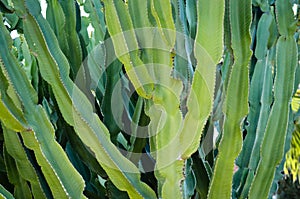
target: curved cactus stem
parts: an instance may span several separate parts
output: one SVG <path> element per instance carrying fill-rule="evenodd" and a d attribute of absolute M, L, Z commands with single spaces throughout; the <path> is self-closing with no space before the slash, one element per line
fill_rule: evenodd
<path fill-rule="evenodd" d="M 251 41 L 250 35 L 251 11 L 251 0 L 242 1 L 236 0 L 232 0 L 230 3 L 230 8 L 231 38 L 234 57 L 234 64 L 232 67 L 225 100 L 224 109 L 225 119 L 222 138 L 218 150 L 219 148 L 218 156 L 214 168 L 214 172 L 209 191 L 208 197 L 209 199 L 226 198 L 231 198 L 232 190 L 231 192 L 234 162 L 242 147 L 242 141 L 241 124 L 248 111 L 248 102 L 247 104 L 248 96 L 248 67 L 251 55 L 250 45 Z"/>
<path fill-rule="evenodd" d="M 0 184 L 0 197 L 4 199 L 14 199 L 13 195 Z"/>
<path fill-rule="evenodd" d="M 9 168 L 8 164 L 7 166 L 10 171 L 16 173 L 10 177 L 14 177 L 13 182 L 13 183 L 17 183 L 16 187 L 18 190 L 18 186 L 22 189 L 26 187 L 27 183 L 30 184 L 31 189 L 30 193 L 32 191 L 33 196 L 37 198 L 46 198 L 46 196 L 43 190 L 37 174 L 33 166 L 29 160 L 27 156 L 23 146 L 22 145 L 22 141 L 16 132 L 15 132 L 11 130 L 7 129 L 2 125 L 3 129 L 3 133 L 5 142 L 5 146 L 7 153 L 14 161 L 14 168 Z M 24 199 L 26 197 L 31 197 L 31 193 L 27 194 L 29 195 L 23 195 Z M 25 133 L 25 134 L 29 132 L 22 132 L 21 135 Z M 16 179 L 17 176 L 19 176 L 19 179 Z M 19 194 L 23 193 L 20 193 L 21 189 L 20 191 L 19 189 Z M 25 192 L 24 194 L 26 194 L 26 190 Z"/>
<path fill-rule="evenodd" d="M 195 43 L 195 56 L 198 62 L 197 65 L 192 82 L 190 93 L 187 100 L 187 107 L 188 111 L 184 119 L 183 127 L 180 136 L 181 147 L 182 153 L 181 157 L 185 159 L 189 157 L 198 149 L 200 140 L 204 126 L 212 110 L 214 94 L 216 66 L 221 59 L 223 47 L 223 21 L 225 9 L 225 1 L 211 1 L 207 2 L 199 0 L 197 5 L 198 17 L 197 33 Z M 218 7 L 213 6 L 218 3 Z M 214 39 L 210 39 L 213 35 Z M 204 92 L 207 95 L 203 95 Z"/>

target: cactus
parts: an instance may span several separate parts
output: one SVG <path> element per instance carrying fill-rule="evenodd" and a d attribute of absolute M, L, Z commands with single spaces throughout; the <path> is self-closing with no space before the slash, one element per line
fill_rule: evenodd
<path fill-rule="evenodd" d="M 0 198 L 7 198 L 223 198 L 271 198 L 281 177 L 280 172 L 284 168 L 286 175 L 291 172 L 294 180 L 300 175 L 294 167 L 293 148 L 285 155 L 291 143 L 295 146 L 298 129 L 298 122 L 294 131 L 293 123 L 299 116 L 296 91 L 299 84 L 298 42 L 299 36 L 299 9 L 293 12 L 292 8 L 300 5 L 296 1 L 236 0 L 207 1 L 175 0 L 101 0 L 70 1 L 62 0 L 48 0 L 46 14 L 42 16 L 41 3 L 37 0 L 0 0 Z M 11 35 L 16 31 L 19 35 L 13 39 Z"/>

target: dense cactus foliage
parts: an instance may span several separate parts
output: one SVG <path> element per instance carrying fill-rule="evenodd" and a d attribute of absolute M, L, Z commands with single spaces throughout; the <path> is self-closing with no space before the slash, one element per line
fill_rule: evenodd
<path fill-rule="evenodd" d="M 283 178 L 283 169 L 287 175 L 292 174 L 292 183 L 299 183 L 299 168 L 294 168 L 298 163 L 294 156 L 298 154 L 299 114 L 296 91 L 300 82 L 299 51 L 299 35 L 300 5 L 298 0 L 130 0 L 126 1 L 118 0 L 47 0 L 46 12 L 42 12 L 40 0 L 0 0 L 0 198 L 198 198 L 202 199 L 239 198 L 272 198 L 276 193 L 279 180 Z M 290 105 L 294 95 L 293 110 Z"/>

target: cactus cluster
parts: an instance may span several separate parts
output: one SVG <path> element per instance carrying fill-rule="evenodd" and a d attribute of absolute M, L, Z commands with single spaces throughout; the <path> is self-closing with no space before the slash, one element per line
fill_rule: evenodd
<path fill-rule="evenodd" d="M 299 33 L 300 5 L 298 0 L 125 0 L 47 0 L 46 12 L 42 13 L 40 0 L 0 0 L 0 198 L 185 198 L 215 199 L 238 198 L 271 198 L 276 193 L 278 181 L 283 177 L 281 171 L 292 175 L 295 182 L 299 175 L 299 162 L 294 157 L 299 150 L 299 109 L 295 108 L 297 99 L 296 91 L 300 82 L 299 51 Z M 11 34 L 16 31 L 18 36 L 12 39 Z"/>

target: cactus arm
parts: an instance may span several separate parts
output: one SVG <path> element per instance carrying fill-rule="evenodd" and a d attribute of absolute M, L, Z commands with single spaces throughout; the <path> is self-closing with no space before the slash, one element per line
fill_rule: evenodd
<path fill-rule="evenodd" d="M 241 149 L 242 143 L 241 124 L 248 111 L 248 105 L 247 101 L 248 95 L 248 66 L 251 55 L 250 45 L 251 41 L 249 32 L 251 19 L 251 0 L 243 1 L 233 0 L 235 1 L 230 1 L 230 12 L 231 34 L 232 47 L 235 60 L 234 64 L 232 68 L 228 85 L 224 107 L 225 120 L 223 133 L 221 142 L 220 143 L 218 156 L 214 168 L 214 172 L 209 191 L 208 198 L 231 198 L 231 191 L 234 161 Z"/>
<path fill-rule="evenodd" d="M 51 0 L 47 2 L 46 18 L 49 24 L 53 30 L 58 39 L 60 46 L 63 51 L 67 51 L 68 47 L 67 36 L 65 30 L 66 22 L 66 18 L 64 12 L 60 3 L 56 0 Z"/>
<path fill-rule="evenodd" d="M 19 184 L 19 186 L 24 187 L 29 181 L 33 196 L 37 198 L 46 198 L 44 191 L 43 191 L 36 172 L 34 168 L 31 163 L 27 157 L 26 152 L 23 147 L 21 141 L 21 140 L 17 133 L 4 127 L 3 130 L 5 143 L 6 143 L 5 147 L 7 152 L 8 155 L 9 153 L 10 158 L 13 158 L 15 163 L 14 165 L 16 169 L 11 171 L 16 173 L 20 175 L 19 176 L 22 184 Z M 25 134 L 28 132 L 23 132 L 21 134 Z M 7 169 L 11 169 L 13 168 L 9 168 Z M 25 196 L 22 197 L 25 198 Z"/>
<path fill-rule="evenodd" d="M 285 35 L 285 36 L 294 34 L 297 28 L 297 22 L 294 18 L 294 14 L 292 10 L 292 6 L 290 2 L 287 2 L 283 0 L 277 0 L 275 6 L 276 4 L 276 15 L 277 19 L 278 29 L 280 35 Z"/>
<path fill-rule="evenodd" d="M 128 3 L 128 7 L 130 15 L 132 19 L 132 22 L 135 28 L 146 28 L 151 26 L 151 24 L 148 18 L 148 9 L 147 0 L 146 1 L 134 0 L 130 0 Z"/>
<path fill-rule="evenodd" d="M 20 110 L 17 109 L 14 104 L 11 103 L 11 101 L 8 101 L 9 99 L 2 97 L 1 92 L 0 94 L 0 98 L 2 98 L 2 100 L 0 102 L 0 120 L 10 129 L 14 130 L 18 132 L 26 131 L 26 127 L 24 127 L 29 125 L 25 123 L 24 124 L 24 119 L 22 115 L 20 114 Z"/>
<path fill-rule="evenodd" d="M 129 152 L 126 157 L 132 161 L 137 166 L 141 156 L 142 150 L 145 146 L 146 142 L 146 138 L 144 137 L 148 134 L 147 133 L 146 129 L 140 128 L 140 125 L 143 124 L 142 126 L 144 126 L 147 121 L 145 114 L 143 113 L 144 103 L 143 98 L 139 97 L 136 104 L 134 113 L 133 113 L 131 126 L 131 136 L 130 141 L 131 145 L 129 151 Z M 141 134 L 141 137 L 137 136 Z"/>
<path fill-rule="evenodd" d="M 13 195 L 0 184 L 0 198 L 7 199 L 14 199 Z"/>
<path fill-rule="evenodd" d="M 210 1 L 208 2 L 199 0 L 197 8 L 198 19 L 197 33 L 195 43 L 195 56 L 198 62 L 191 85 L 191 92 L 187 100 L 187 109 L 188 111 L 185 117 L 182 131 L 180 135 L 180 140 L 182 148 L 182 158 L 185 159 L 189 157 L 197 150 L 204 126 L 212 110 L 214 92 L 216 64 L 217 65 L 221 58 L 223 45 L 223 20 L 225 7 L 224 6 L 224 1 Z M 213 6 L 218 3 L 218 7 Z M 214 39 L 210 39 L 213 35 Z"/>
<path fill-rule="evenodd" d="M 16 105 L 12 99 L 9 94 L 9 87 L 11 87 L 4 73 L 0 69 L 0 82 L 2 83 L 0 86 L 0 120 L 10 129 L 14 130 L 18 132 L 26 131 L 27 128 L 29 128 L 27 123 L 22 112 L 18 106 Z M 3 63 L 0 56 L 0 64 L 1 68 L 4 67 Z"/>
<path fill-rule="evenodd" d="M 104 18 L 103 7 L 101 3 L 101 1 L 90 0 L 86 0 L 84 4 L 84 8 L 86 12 L 90 14 L 90 18 L 92 19 L 91 23 L 95 30 L 94 35 L 96 42 L 99 42 L 104 40 L 106 32 L 106 26 Z"/>
<path fill-rule="evenodd" d="M 103 0 L 105 7 L 105 12 L 107 27 L 114 45 L 116 55 L 119 60 L 124 64 L 126 72 L 133 84 L 137 91 L 139 95 L 145 98 L 151 98 L 151 93 L 153 89 L 153 81 L 148 73 L 147 69 L 144 64 L 141 60 L 138 55 L 138 49 L 139 49 L 136 36 L 133 29 L 133 25 L 130 17 L 128 9 L 123 1 L 117 0 Z"/>
<path fill-rule="evenodd" d="M 151 120 L 149 125 L 150 145 L 152 154 L 156 161 L 155 171 L 155 175 L 158 180 L 158 196 L 164 198 L 182 198 L 182 193 L 180 189 L 180 184 L 183 177 L 182 173 L 183 161 L 176 161 L 179 156 L 177 149 L 178 139 L 177 133 L 181 123 L 182 118 L 179 106 L 179 97 L 182 87 L 180 82 L 171 77 L 172 65 L 170 61 L 170 49 L 174 47 L 175 41 L 168 40 L 171 36 L 174 40 L 176 36 L 173 19 L 168 17 L 168 25 L 169 29 L 165 29 L 160 25 L 166 15 L 172 17 L 171 10 L 167 9 L 162 14 L 162 10 L 158 9 L 154 10 L 153 3 L 157 4 L 164 3 L 170 7 L 171 3 L 166 1 L 162 2 L 156 1 L 151 3 L 151 12 L 154 16 L 159 28 L 148 28 L 151 24 L 147 15 L 148 6 L 147 2 L 143 2 L 135 3 L 135 1 L 129 1 L 130 12 L 133 22 L 135 28 L 144 28 L 142 29 L 136 29 L 138 41 L 143 50 L 143 54 L 142 58 L 145 63 L 150 63 L 148 68 L 152 75 L 155 84 L 155 88 L 152 99 L 147 101 L 146 111 Z M 141 21 L 139 12 L 146 16 Z"/>
<path fill-rule="evenodd" d="M 174 67 L 173 76 L 176 79 L 180 79 L 183 83 L 183 91 L 181 95 L 181 109 L 184 116 L 186 112 L 186 99 L 188 95 L 190 89 L 190 85 L 192 81 L 193 73 L 194 72 L 193 67 L 191 55 L 193 52 L 193 47 L 192 40 L 188 31 L 188 23 L 186 19 L 186 14 L 185 10 L 186 6 L 183 0 L 177 1 L 179 0 L 172 0 L 175 12 L 175 19 L 176 35 L 175 52 L 176 52 L 173 63 Z"/>
<path fill-rule="evenodd" d="M 17 198 L 31 198 L 31 191 L 25 179 L 23 178 L 22 177 L 18 171 L 18 170 L 15 159 L 9 154 L 8 155 L 7 149 L 5 143 L 4 145 L 3 154 L 8 178 L 10 183 L 14 185 L 14 196 Z"/>
<path fill-rule="evenodd" d="M 179 107 L 180 99 L 179 94 L 182 88 L 181 83 L 177 80 L 172 79 L 169 75 L 171 68 L 168 70 L 166 66 L 161 66 L 161 68 L 167 69 L 163 73 L 167 75 L 165 84 L 157 85 L 154 94 L 154 100 L 148 103 L 148 115 L 151 119 L 149 126 L 151 153 L 156 160 L 155 171 L 155 175 L 158 180 L 158 191 L 159 197 L 166 198 L 182 198 L 182 191 L 180 188 L 183 177 L 182 170 L 184 166 L 184 162 L 182 159 L 178 159 L 180 156 L 178 149 L 179 143 L 179 132 L 182 119 L 182 115 Z"/>
<path fill-rule="evenodd" d="M 182 115 L 180 109 L 180 94 L 182 90 L 182 82 L 172 77 L 172 69 L 173 65 L 169 58 L 171 57 L 170 46 L 165 41 L 159 30 L 154 33 L 153 45 L 156 49 L 152 51 L 152 59 L 155 84 L 155 87 L 152 100 L 147 100 L 147 113 L 151 120 L 149 127 L 150 143 L 151 153 L 156 161 L 155 170 L 155 175 L 158 180 L 158 196 L 164 198 L 182 198 L 181 181 L 183 177 L 182 169 L 184 168 L 184 161 L 179 159 L 180 155 L 178 150 L 179 142 L 179 135 L 182 118 Z M 175 34 L 175 32 L 169 29 L 169 34 Z"/>
<path fill-rule="evenodd" d="M 259 153 L 259 149 L 262 142 L 263 136 L 264 138 L 264 133 L 267 123 L 270 111 L 270 109 L 272 101 L 272 90 L 273 84 L 272 67 L 271 60 L 268 60 L 269 56 L 273 57 L 272 56 L 271 54 L 270 56 L 268 52 L 267 60 L 268 63 L 265 65 L 263 81 L 263 88 L 261 97 L 260 101 L 261 105 L 261 109 L 257 126 L 257 135 L 255 139 L 252 152 L 252 156 L 250 157 L 249 166 L 251 169 L 256 170 L 259 160 L 259 156 L 255 155 L 253 155 Z"/>
<path fill-rule="evenodd" d="M 83 69 L 83 67 L 81 67 L 83 54 L 82 54 L 80 41 L 78 35 L 77 31 L 73 31 L 77 29 L 76 24 L 77 23 L 76 18 L 76 6 L 77 2 L 75 1 L 59 1 L 60 3 L 65 16 L 66 22 L 64 26 L 64 31 L 66 36 L 68 47 L 67 49 L 63 49 L 63 51 L 70 63 L 71 75 L 72 79 L 75 79 L 79 69 Z M 59 38 L 59 35 L 56 37 Z"/>
<path fill-rule="evenodd" d="M 129 43 L 134 45 L 131 50 L 138 50 L 138 45 L 142 48 L 144 55 L 142 58 L 145 63 L 156 63 L 153 65 L 148 65 L 143 75 L 138 77 L 147 80 L 144 76 L 148 74 L 148 70 L 152 72 L 153 77 L 150 83 L 155 84 L 155 90 L 153 91 L 151 99 L 147 100 L 148 109 L 147 113 L 151 120 L 149 127 L 151 150 L 152 154 L 156 160 L 155 176 L 158 180 L 158 196 L 164 198 L 181 198 L 180 182 L 183 177 L 182 175 L 183 161 L 175 161 L 179 156 L 176 150 L 177 142 L 176 136 L 181 123 L 181 113 L 179 109 L 179 96 L 181 89 L 180 82 L 172 79 L 170 75 L 172 68 L 170 61 L 170 50 L 174 45 L 176 36 L 173 22 L 170 17 L 168 19 L 171 30 L 163 30 L 166 24 L 158 27 L 158 31 L 152 28 L 138 29 L 146 27 L 151 25 L 147 15 L 148 4 L 140 1 L 136 3 L 133 1 L 128 4 L 131 20 L 127 18 L 127 7 L 121 1 L 105 2 L 106 8 L 106 15 L 109 16 L 111 21 L 107 22 L 113 27 L 108 27 L 112 40 L 116 39 L 116 33 L 121 33 L 123 30 L 125 35 L 134 28 L 138 28 L 135 31 L 137 35 L 132 34 L 133 42 Z M 172 16 L 171 9 L 164 12 L 159 9 L 154 11 L 152 6 L 151 9 L 152 13 L 155 12 L 156 22 L 160 24 L 165 16 Z M 115 45 L 129 45 L 126 39 L 118 43 L 114 42 L 115 49 L 119 47 Z M 131 56 L 131 60 L 139 61 L 139 59 L 132 51 Z M 122 56 L 120 59 L 124 64 L 128 75 L 128 70 Z M 165 5 L 171 6 L 170 2 L 164 1 Z M 140 11 L 144 16 L 142 20 L 139 15 Z M 154 5 L 162 3 L 155 0 Z M 118 23 L 123 25 L 119 28 L 117 27 Z M 149 36 L 149 32 L 155 34 Z M 138 92 L 143 98 L 145 96 Z M 153 48 L 154 46 L 155 50 L 149 49 L 148 48 Z M 118 30 L 114 30 L 113 28 L 118 28 Z M 114 14 L 110 13 L 114 10 Z M 172 40 L 168 40 L 171 36 Z M 139 43 L 135 44 L 136 40 Z M 141 81 L 139 86 L 142 86 Z"/>
<path fill-rule="evenodd" d="M 162 0 L 158 1 L 154 0 L 151 0 L 151 10 L 152 14 L 154 17 L 159 31 L 161 35 L 163 40 L 168 47 L 169 51 L 170 53 L 173 48 L 175 43 L 176 36 L 175 31 L 175 25 L 173 20 L 171 4 L 171 0 Z"/>

